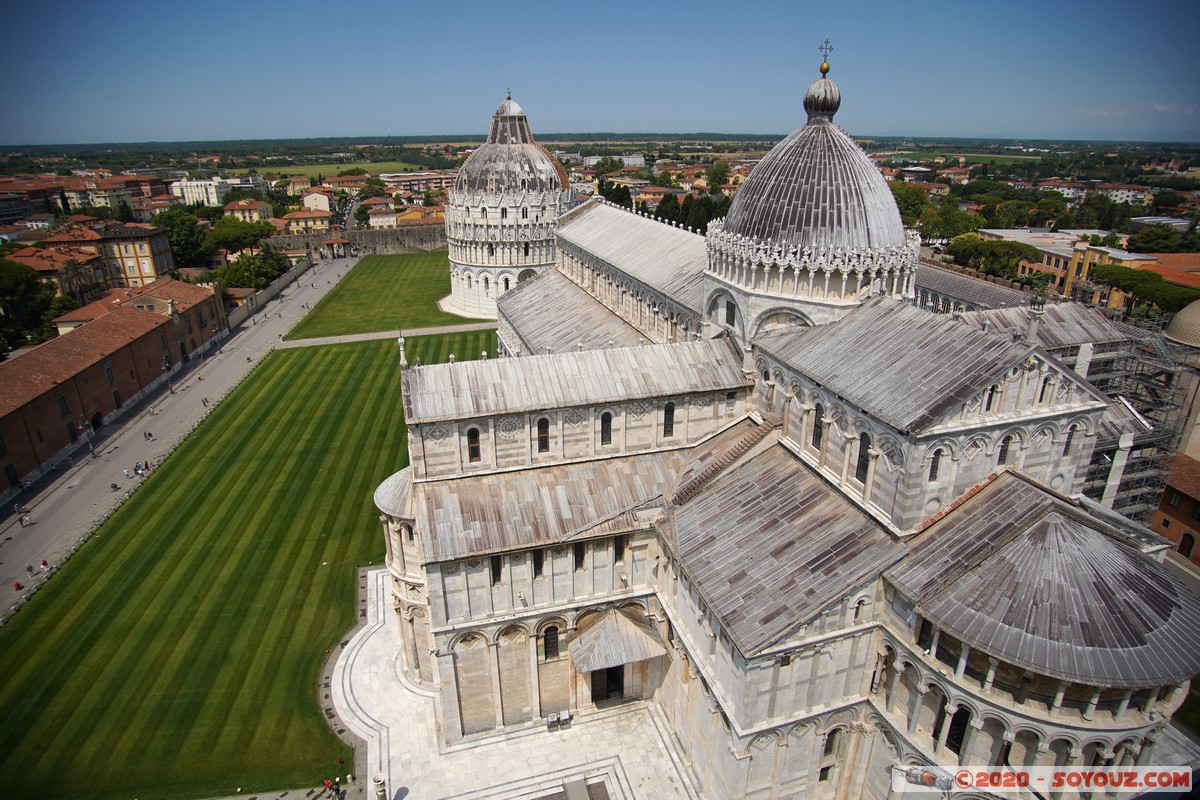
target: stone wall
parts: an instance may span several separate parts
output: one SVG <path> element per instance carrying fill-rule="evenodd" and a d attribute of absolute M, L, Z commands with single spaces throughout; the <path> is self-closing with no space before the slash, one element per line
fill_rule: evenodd
<path fill-rule="evenodd" d="M 432 220 L 384 229 L 359 229 L 342 232 L 327 232 L 276 236 L 268 239 L 267 243 L 277 250 L 310 249 L 318 253 L 330 238 L 344 238 L 350 240 L 357 255 L 389 254 L 432 251 L 447 248 L 445 226 L 441 220 Z"/>

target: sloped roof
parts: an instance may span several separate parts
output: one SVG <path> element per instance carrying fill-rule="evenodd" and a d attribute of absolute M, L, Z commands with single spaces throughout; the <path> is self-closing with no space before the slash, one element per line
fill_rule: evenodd
<path fill-rule="evenodd" d="M 1049 350 L 1078 346 L 1086 343 L 1103 344 L 1127 341 L 1129 337 L 1113 325 L 1105 315 L 1096 308 L 1073 302 L 1047 304 L 1043 309 L 1045 315 L 1039 322 L 1036 335 L 1037 343 Z M 1027 305 L 1020 307 L 963 312 L 961 321 L 978 328 L 986 319 L 995 332 L 1026 331 L 1033 309 Z"/>
<path fill-rule="evenodd" d="M 412 367 L 403 370 L 401 382 L 406 418 L 409 424 L 483 417 L 497 414 L 600 404 L 641 398 L 683 396 L 695 393 L 736 389 L 748 385 L 738 356 L 728 339 L 714 339 L 671 344 L 605 349 Z"/>
<path fill-rule="evenodd" d="M 923 263 L 919 263 L 916 269 L 915 281 L 916 287 L 927 289 L 984 308 L 1000 308 L 1027 305 L 1031 295 L 975 277 Z"/>
<path fill-rule="evenodd" d="M 634 346 L 644 342 L 643 334 L 586 292 L 562 273 L 552 269 L 520 283 L 513 289 L 502 294 L 497 303 L 501 317 L 508 320 L 529 353 L 562 352 L 580 349 L 591 350 L 609 346 L 609 342 L 618 347 Z"/>
<path fill-rule="evenodd" d="M 122 307 L 114 310 L 102 317 L 34 348 L 20 358 L 0 362 L 0 417 L 9 414 L 83 370 L 111 356 L 113 352 L 161 326 L 170 324 L 170 318 L 132 307 Z"/>
<path fill-rule="evenodd" d="M 1170 470 L 1165 483 L 1170 487 L 1178 490 L 1192 498 L 1200 498 L 1200 461 L 1193 458 L 1183 453 L 1177 453 L 1170 462 Z"/>
<path fill-rule="evenodd" d="M 646 454 L 442 480 L 416 482 L 413 487 L 413 505 L 417 527 L 426 532 L 423 543 L 426 562 L 443 561 L 571 541 L 572 534 L 588 532 L 607 526 L 627 530 L 640 527 L 629 515 L 637 509 L 654 503 L 672 484 L 683 458 L 682 451 L 663 451 Z M 394 502 L 397 493 L 389 491 L 383 502 Z"/>
<path fill-rule="evenodd" d="M 873 519 L 852 504 L 781 445 L 776 445 L 729 470 L 673 512 L 671 539 L 684 568 L 743 655 L 751 655 L 775 643 L 850 590 L 874 578 L 906 553 L 904 546 L 892 540 Z"/>
<path fill-rule="evenodd" d="M 569 643 L 568 647 L 572 662 L 577 672 L 584 673 L 646 660 L 666 654 L 666 649 L 654 630 L 644 619 L 636 619 L 615 608 L 603 613 L 600 619 L 577 633 Z"/>
<path fill-rule="evenodd" d="M 969 645 L 1012 664 L 1064 680 L 1100 686 L 1153 686 L 1179 682 L 1200 671 L 1200 600 L 1160 564 L 1119 540 L 1113 531 L 1047 488 L 1007 471 L 922 533 L 913 543 L 911 555 L 885 573 L 885 578 L 915 602 L 918 612 Z"/>
<path fill-rule="evenodd" d="M 809 328 L 794 328 L 763 334 L 754 343 L 873 416 L 904 432 L 919 431 L 935 422 L 949 410 L 977 394 L 1009 368 L 1025 359 L 1032 348 L 1012 342 L 1011 336 L 962 324 L 945 315 L 934 314 L 881 296 L 868 301 L 835 324 Z"/>
<path fill-rule="evenodd" d="M 561 241 L 579 247 L 696 313 L 701 313 L 704 298 L 703 275 L 707 265 L 707 251 L 704 237 L 631 212 L 596 198 L 560 218 L 557 238 Z"/>

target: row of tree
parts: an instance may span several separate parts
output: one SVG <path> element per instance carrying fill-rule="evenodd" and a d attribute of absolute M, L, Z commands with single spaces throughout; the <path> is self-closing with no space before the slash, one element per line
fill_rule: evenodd
<path fill-rule="evenodd" d="M 153 219 L 154 224 L 167 230 L 173 258 L 177 267 L 205 267 L 210 256 L 219 249 L 236 252 L 259 246 L 263 239 L 275 235 L 275 227 L 269 222 L 245 222 L 234 217 L 222 215 L 216 218 L 208 229 L 200 225 L 199 218 L 195 212 L 181 207 L 174 207 L 158 213 Z"/>

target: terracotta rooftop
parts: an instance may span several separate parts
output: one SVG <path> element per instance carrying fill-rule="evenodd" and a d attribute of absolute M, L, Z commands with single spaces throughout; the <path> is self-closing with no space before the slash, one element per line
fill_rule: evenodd
<path fill-rule="evenodd" d="M 288 220 L 291 219 L 318 218 L 329 218 L 331 213 L 320 210 L 306 209 L 291 212 L 285 215 L 282 219 Z"/>
<path fill-rule="evenodd" d="M 116 350 L 170 322 L 169 318 L 131 307 L 119 308 L 89 324 L 55 338 L 33 349 L 18 359 L 0 362 L 0 417 L 6 416 L 85 369 L 106 359 Z"/>
<path fill-rule="evenodd" d="M 1166 480 L 1167 485 L 1192 498 L 1200 498 L 1200 461 L 1180 452 L 1174 456 L 1170 463 L 1170 472 Z"/>
<path fill-rule="evenodd" d="M 1200 271 L 1200 253 L 1142 253 L 1155 258 L 1161 267 L 1183 272 L 1193 272 Z"/>
<path fill-rule="evenodd" d="M 99 258 L 94 252 L 67 247 L 48 249 L 44 249 L 32 247 L 25 247 L 6 256 L 8 260 L 28 266 L 39 272 L 53 273 L 62 269 L 68 261 L 74 260 L 83 264 Z"/>

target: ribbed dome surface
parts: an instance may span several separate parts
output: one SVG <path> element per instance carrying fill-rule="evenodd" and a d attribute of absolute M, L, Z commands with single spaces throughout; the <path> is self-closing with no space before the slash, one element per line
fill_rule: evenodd
<path fill-rule="evenodd" d="M 1200 348 L 1200 299 L 1187 306 L 1176 314 L 1168 325 L 1164 333 L 1165 337 L 1172 341 L 1192 347 Z"/>
<path fill-rule="evenodd" d="M 725 232 L 800 248 L 875 248 L 905 245 L 906 240 L 900 216 L 891 191 L 877 168 L 847 134 L 831 122 L 840 104 L 840 92 L 832 81 L 824 77 L 811 84 L 803 100 L 810 121 L 773 148 L 754 169 L 733 202 L 724 224 Z"/>
<path fill-rule="evenodd" d="M 497 109 L 493 118 L 487 142 L 470 155 L 461 169 L 454 188 L 458 193 L 485 192 L 489 193 L 558 192 L 566 190 L 568 179 L 565 171 L 544 149 L 535 143 L 524 112 L 518 104 L 509 97 Z"/>

